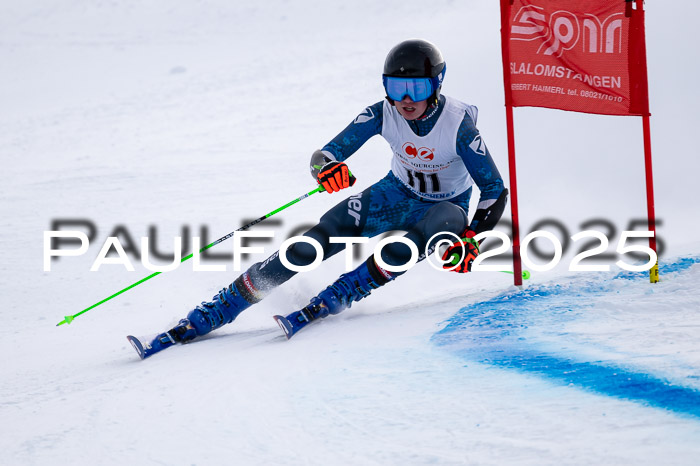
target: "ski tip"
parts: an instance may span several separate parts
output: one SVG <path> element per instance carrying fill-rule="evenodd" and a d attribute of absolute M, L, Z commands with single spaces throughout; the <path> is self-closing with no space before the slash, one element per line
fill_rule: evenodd
<path fill-rule="evenodd" d="M 143 346 L 139 339 L 133 336 L 129 335 L 126 338 L 131 344 L 139 356 L 141 360 L 145 359 L 145 354 Z"/>
<path fill-rule="evenodd" d="M 293 332 L 292 326 L 286 317 L 279 315 L 272 316 L 283 331 L 285 335 L 288 340 L 292 338 Z"/>

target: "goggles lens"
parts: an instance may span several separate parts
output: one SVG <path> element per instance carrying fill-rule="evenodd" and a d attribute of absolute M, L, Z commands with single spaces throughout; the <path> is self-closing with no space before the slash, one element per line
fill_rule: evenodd
<path fill-rule="evenodd" d="M 407 95 L 415 102 L 423 101 L 429 98 L 433 92 L 433 87 L 431 78 L 410 78 L 390 77 L 384 76 L 383 79 L 385 89 L 389 98 L 395 101 L 401 101 Z"/>

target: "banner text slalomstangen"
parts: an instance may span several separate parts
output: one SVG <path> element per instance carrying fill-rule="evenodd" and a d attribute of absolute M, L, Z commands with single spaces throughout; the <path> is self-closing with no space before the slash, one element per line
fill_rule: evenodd
<path fill-rule="evenodd" d="M 502 24 L 507 42 L 507 52 L 504 56 L 504 65 L 509 71 L 510 89 L 506 89 L 507 104 L 517 107 L 526 106 L 543 107 L 589 113 L 613 115 L 649 115 L 646 85 L 640 85 L 642 80 L 646 81 L 645 55 L 638 52 L 644 47 L 643 24 L 643 11 L 634 8 L 634 3 L 623 0 L 500 0 L 510 4 L 509 22 Z"/>

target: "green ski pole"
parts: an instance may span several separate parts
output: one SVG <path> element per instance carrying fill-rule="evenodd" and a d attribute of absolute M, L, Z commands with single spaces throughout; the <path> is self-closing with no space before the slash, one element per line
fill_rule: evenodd
<path fill-rule="evenodd" d="M 319 185 L 317 188 L 302 196 L 267 214 L 253 221 L 226 235 L 203 247 L 198 251 L 200 253 L 224 241 L 233 236 L 235 232 L 245 230 L 291 206 L 318 192 L 325 191 L 323 187 Z M 141 284 L 162 273 L 163 272 L 156 272 L 134 283 L 104 299 L 73 315 L 67 316 L 55 326 L 70 324 L 75 318 L 129 290 Z M 194 252 L 181 259 L 181 263 L 186 261 L 194 256 Z"/>
<path fill-rule="evenodd" d="M 459 262 L 460 258 L 459 254 L 455 253 L 454 253 L 450 259 L 450 264 L 455 266 L 460 263 Z M 531 273 L 527 270 L 523 270 L 522 273 L 522 279 L 527 280 L 531 277 Z M 502 273 L 512 274 L 514 275 L 514 271 L 507 271 L 503 270 L 505 271 L 498 271 Z"/>
<path fill-rule="evenodd" d="M 522 270 L 522 277 L 524 280 L 528 280 L 531 276 L 531 273 L 527 270 Z M 514 275 L 514 272 L 512 271 L 502 271 L 500 272 Z"/>

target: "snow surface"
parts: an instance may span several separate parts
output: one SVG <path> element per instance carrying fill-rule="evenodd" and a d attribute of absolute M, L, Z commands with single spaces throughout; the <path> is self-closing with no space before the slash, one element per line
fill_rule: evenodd
<path fill-rule="evenodd" d="M 696 197 L 700 159 L 690 137 L 699 125 L 696 60 L 684 60 L 676 48 L 693 42 L 699 5 L 689 2 L 681 14 L 658 1 L 646 5 L 657 214 L 665 247 L 661 283 L 651 286 L 643 276 L 618 272 L 572 273 L 566 269 L 573 247 L 556 270 L 535 274 L 523 291 L 512 288 L 509 275 L 494 273 L 459 275 L 435 272 L 425 263 L 342 314 L 315 324 L 287 343 L 270 316 L 297 309 L 344 270 L 341 256 L 291 281 L 229 326 L 194 344 L 174 348 L 141 362 L 123 337 L 164 330 L 237 276 L 229 259 L 226 272 L 194 272 L 190 263 L 138 287 L 58 328 L 54 324 L 149 274 L 137 261 L 135 273 L 113 264 L 88 272 L 107 235 L 122 224 L 136 241 L 155 225 L 160 251 L 172 251 L 172 240 L 187 225 L 192 236 L 205 224 L 210 241 L 314 188 L 306 167 L 310 153 L 327 142 L 366 106 L 383 98 L 380 75 L 386 51 L 404 38 L 419 36 L 437 42 L 450 65 L 443 92 L 480 107 L 479 127 L 504 177 L 507 171 L 497 2 L 449 1 L 324 2 L 271 0 L 260 4 L 215 0 L 192 2 L 56 0 L 0 3 L 0 155 L 2 162 L 0 291 L 5 332 L 0 344 L 4 359 L 0 381 L 0 464 L 41 464 L 696 464 L 700 455 L 700 270 Z M 590 219 L 609 219 L 619 231 L 646 214 L 640 119 L 584 115 L 540 109 L 516 109 L 520 212 L 524 232 L 546 217 L 560 220 L 573 235 Z M 87 255 L 53 261 L 51 272 L 43 272 L 43 232 L 58 218 L 89 218 L 99 229 Z M 267 255 L 299 225 L 311 223 L 345 196 L 318 194 L 278 215 L 280 223 L 255 229 L 275 231 L 275 241 L 265 245 Z M 376 137 L 349 161 L 360 191 L 388 172 L 390 155 L 386 144 Z M 212 252 L 230 252 L 230 241 Z"/>

